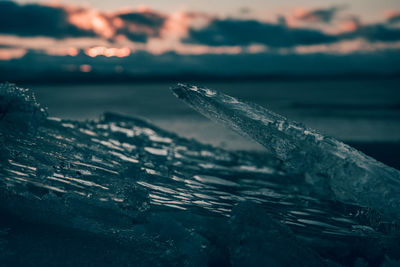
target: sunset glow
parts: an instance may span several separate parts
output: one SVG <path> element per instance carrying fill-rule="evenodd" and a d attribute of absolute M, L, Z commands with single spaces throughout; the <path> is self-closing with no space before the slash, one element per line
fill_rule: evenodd
<path fill-rule="evenodd" d="M 26 49 L 0 49 L 0 60 L 8 60 L 12 59 L 19 58 L 23 57 L 27 52 Z"/>
<path fill-rule="evenodd" d="M 68 18 L 69 22 L 79 28 L 86 30 L 91 30 L 103 37 L 107 38 L 111 38 L 115 32 L 109 21 L 102 15 L 98 12 L 94 10 L 79 10 L 75 11 L 70 11 L 70 14 Z"/>
<path fill-rule="evenodd" d="M 400 18 L 400 10 L 391 10 L 386 12 L 387 16 L 388 19 L 399 18 Z"/>
<path fill-rule="evenodd" d="M 79 68 L 81 72 L 85 72 L 86 73 L 91 71 L 92 69 L 92 67 L 91 66 L 87 64 L 84 64 L 79 67 Z"/>
<path fill-rule="evenodd" d="M 110 48 L 99 46 L 97 47 L 89 48 L 85 50 L 85 52 L 88 56 L 93 57 L 95 57 L 101 55 L 107 57 L 126 57 L 130 55 L 131 51 L 132 50 L 126 47 L 120 48 Z"/>
<path fill-rule="evenodd" d="M 121 0 L 108 2 L 89 0 L 84 3 L 77 0 L 65 1 L 7 0 L 0 3 L 0 64 L 7 73 L 29 66 L 42 73 L 59 70 L 72 75 L 80 72 L 109 73 L 127 75 L 157 72 L 180 73 L 204 71 L 214 68 L 220 72 L 239 71 L 243 68 L 268 72 L 298 68 L 302 72 L 303 59 L 316 62 L 310 70 L 318 70 L 327 64 L 325 60 L 338 65 L 338 71 L 344 67 L 340 60 L 351 57 L 361 62 L 345 65 L 361 73 L 367 65 L 394 73 L 397 65 L 393 63 L 400 55 L 400 1 L 383 0 L 382 4 L 345 0 L 339 3 L 329 0 L 323 3 L 313 0 L 295 2 L 247 2 L 243 0 L 229 2 L 229 9 L 226 2 L 205 3 L 189 0 L 183 3 L 154 1 L 122 4 Z"/>
<path fill-rule="evenodd" d="M 360 39 L 367 41 L 370 37 L 368 31 L 357 31 L 363 27 L 368 27 L 359 16 L 346 14 L 348 8 L 344 6 L 336 6 L 317 8 L 294 7 L 288 14 L 260 21 L 251 18 L 251 12 L 247 12 L 246 19 L 226 17 L 200 12 L 187 11 L 183 9 L 169 13 L 157 11 L 146 5 L 140 4 L 135 7 L 127 7 L 108 12 L 101 11 L 87 6 L 81 6 L 65 5 L 52 2 L 48 4 L 39 4 L 43 7 L 48 7 L 49 11 L 54 10 L 54 14 L 65 13 L 66 19 L 61 15 L 59 25 L 52 22 L 54 29 L 43 29 L 46 34 L 37 33 L 37 37 L 31 37 L 25 33 L 16 36 L 0 35 L 0 46 L 6 46 L 13 49 L 2 50 L 0 60 L 6 60 L 21 57 L 29 51 L 45 51 L 48 55 L 61 56 L 78 56 L 81 49 L 88 57 L 95 57 L 100 56 L 121 58 L 130 56 L 134 52 L 143 50 L 157 55 L 171 51 L 181 54 L 239 54 L 243 52 L 250 53 L 264 53 L 272 48 L 276 48 L 276 43 L 282 42 L 283 46 L 277 50 L 284 50 L 289 46 L 299 53 L 306 51 L 324 51 L 329 52 L 329 47 L 338 47 L 340 43 Z M 392 28 L 400 18 L 400 7 L 399 10 L 388 10 L 383 14 Z M 245 29 L 247 24 L 259 25 L 260 28 L 265 28 L 266 32 L 252 35 L 253 28 Z M 283 39 L 272 41 L 268 40 L 271 28 L 276 28 L 272 34 L 280 33 Z M 296 31 L 303 31 L 305 35 L 310 29 L 314 34 L 304 38 L 312 38 L 320 36 L 321 41 L 305 39 Z M 388 46 L 392 47 L 393 43 L 400 42 L 400 38 L 394 37 L 390 37 L 381 41 L 390 42 Z M 380 28 L 370 28 L 377 30 L 381 29 L 385 30 L 385 22 L 381 22 Z M 287 31 L 292 31 L 294 36 L 288 35 Z M 369 47 L 374 47 L 375 41 L 370 43 Z M 330 44 L 336 38 L 335 45 Z M 325 47 L 322 49 L 314 49 L 317 47 Z M 331 52 L 338 52 L 335 48 Z M 325 39 L 330 41 L 325 44 Z M 382 36 L 376 33 L 376 37 Z"/>
<path fill-rule="evenodd" d="M 354 31 L 358 29 L 360 27 L 361 23 L 358 18 L 351 18 L 348 20 L 343 21 L 341 26 L 343 31 L 348 32 Z"/>
<path fill-rule="evenodd" d="M 53 47 L 51 48 L 47 48 L 46 50 L 47 54 L 51 55 L 62 56 L 77 56 L 79 52 L 79 51 L 77 48 L 73 47 L 64 48 L 62 47 Z"/>

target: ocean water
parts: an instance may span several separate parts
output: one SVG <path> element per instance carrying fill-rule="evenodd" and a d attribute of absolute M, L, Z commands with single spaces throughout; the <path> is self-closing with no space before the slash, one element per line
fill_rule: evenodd
<path fill-rule="evenodd" d="M 208 87 L 213 88 L 243 100 L 259 104 L 287 117 L 300 122 L 325 134 L 347 142 L 398 142 L 400 138 L 400 92 L 398 87 L 400 80 L 360 80 L 284 81 L 264 82 L 206 83 L 200 84 Z M 50 115 L 62 118 L 78 120 L 97 119 L 105 111 L 143 118 L 165 129 L 176 133 L 182 136 L 231 149 L 256 150 L 262 151 L 262 147 L 210 121 L 180 102 L 170 93 L 169 89 L 175 83 L 133 83 L 135 84 L 59 85 L 29 85 L 35 92 L 39 102 L 48 107 Z"/>
<path fill-rule="evenodd" d="M 134 85 L 96 86 L 65 87 L 61 94 L 48 87 L 37 87 L 37 101 L 30 92 L 7 85 L 1 87 L 0 156 L 0 259 L 3 266 L 286 266 L 391 266 L 399 263 L 399 181 L 398 172 L 333 139 L 320 136 L 275 114 L 253 105 L 240 104 L 237 100 L 213 91 L 187 87 L 175 93 L 190 105 L 206 115 L 238 128 L 262 143 L 265 136 L 273 142 L 264 144 L 272 153 L 267 154 L 251 147 L 243 137 L 217 140 L 231 136 L 212 122 L 202 124 L 199 116 L 157 83 L 133 90 Z M 397 107 L 394 88 L 387 87 L 386 94 L 369 92 L 370 97 L 359 97 L 344 104 L 331 95 L 329 105 L 320 108 L 321 97 L 314 100 L 281 90 L 281 96 L 270 102 L 300 120 L 333 119 L 339 121 L 366 121 L 387 130 L 396 126 Z M 224 140 L 227 150 L 182 137 L 193 137 L 191 131 L 181 130 L 198 123 L 197 133 L 216 145 Z M 393 132 L 355 137 L 356 140 L 387 141 L 397 140 Z M 169 126 L 174 133 L 137 118 L 131 112 Z M 297 148 L 307 151 L 300 163 L 290 154 L 298 154 Z M 256 97 L 259 103 L 273 97 L 279 90 L 275 87 L 275 93 Z M 102 113 L 106 110 L 127 114 Z M 374 109 L 375 119 L 367 116 Z M 256 83 L 264 88 L 271 83 Z M 47 105 L 50 118 L 42 108 Z M 247 151 L 233 151 L 239 147 Z M 328 115 L 320 110 L 331 110 Z M 337 122 L 336 128 L 345 126 Z M 92 107 L 98 114 L 91 113 Z"/>

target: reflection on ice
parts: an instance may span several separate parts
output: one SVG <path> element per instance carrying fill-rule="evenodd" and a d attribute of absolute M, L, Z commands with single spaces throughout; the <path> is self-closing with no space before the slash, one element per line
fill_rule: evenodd
<path fill-rule="evenodd" d="M 145 147 L 144 150 L 154 155 L 163 156 L 167 156 L 168 152 L 167 150 L 163 149 L 156 148 L 150 147 Z"/>
<path fill-rule="evenodd" d="M 21 100 L 21 104 L 31 105 L 31 109 L 9 111 L 0 123 L 0 209 L 29 221 L 63 226 L 121 239 L 136 244 L 144 242 L 149 249 L 140 253 L 152 259 L 148 252 L 160 253 L 156 259 L 202 266 L 209 265 L 199 260 L 216 258 L 232 265 L 240 266 L 239 261 L 249 257 L 261 260 L 277 257 L 283 262 L 288 254 L 279 255 L 278 251 L 292 251 L 295 260 L 321 263 L 323 258 L 330 258 L 341 263 L 357 257 L 373 257 L 353 246 L 354 240 L 380 251 L 385 251 L 386 246 L 398 241 L 398 222 L 384 220 L 376 210 L 341 202 L 329 195 L 317 194 L 307 181 L 307 174 L 292 173 L 283 163 L 268 155 L 245 152 L 232 152 L 198 143 L 165 131 L 141 120 L 108 113 L 98 122 L 84 122 L 66 121 L 52 118 L 43 121 L 37 114 L 41 109 L 37 103 L 27 103 Z M 346 250 L 348 254 L 345 258 L 329 254 L 329 250 Z M 265 252 L 264 244 L 273 244 L 281 249 Z M 217 97 L 213 91 L 205 92 L 207 98 Z M 376 240 L 381 240 L 383 245 L 376 249 Z M 29 129 L 21 132 L 21 126 Z M 140 249 L 141 245 L 134 245 L 135 249 Z M 171 255 L 182 257 L 178 260 Z"/>
<path fill-rule="evenodd" d="M 400 172 L 331 137 L 325 137 L 301 124 L 290 120 L 265 108 L 255 104 L 238 101 L 232 101 L 232 97 L 218 92 L 211 93 L 209 88 L 179 84 L 172 89 L 175 95 L 194 109 L 211 119 L 224 124 L 243 135 L 248 136 L 265 147 L 271 156 L 281 161 L 285 171 L 293 174 L 298 173 L 306 176 L 306 180 L 314 190 L 323 196 L 330 194 L 332 199 L 338 200 L 348 203 L 357 203 L 358 205 L 370 207 L 381 212 L 387 218 L 400 219 Z"/>
<path fill-rule="evenodd" d="M 203 183 L 210 184 L 215 184 L 225 186 L 239 186 L 237 183 L 220 178 L 208 175 L 195 175 L 193 178 Z"/>

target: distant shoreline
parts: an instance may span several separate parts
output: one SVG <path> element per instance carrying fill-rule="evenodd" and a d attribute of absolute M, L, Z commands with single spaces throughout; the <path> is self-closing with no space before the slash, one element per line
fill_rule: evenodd
<path fill-rule="evenodd" d="M 340 80 L 395 80 L 400 79 L 400 73 L 381 74 L 375 73 L 357 73 L 335 74 L 273 74 L 269 73 L 265 74 L 220 74 L 196 73 L 157 74 L 133 74 L 119 73 L 108 74 L 97 72 L 84 73 L 78 72 L 56 72 L 52 71 L 36 73 L 35 72 L 24 75 L 19 75 L 17 71 L 8 71 L 0 69 L 0 82 L 10 82 L 20 84 L 105 84 L 145 83 L 172 82 L 170 83 L 183 82 L 267 82 L 265 81 L 277 82 L 281 81 L 288 82 L 315 81 Z"/>

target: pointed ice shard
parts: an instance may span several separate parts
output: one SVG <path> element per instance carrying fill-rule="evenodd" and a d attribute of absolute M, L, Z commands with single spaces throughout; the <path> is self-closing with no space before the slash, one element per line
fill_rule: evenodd
<path fill-rule="evenodd" d="M 400 172 L 388 166 L 333 138 L 323 136 L 315 131 L 255 104 L 242 102 L 230 96 L 205 88 L 201 88 L 182 84 L 178 84 L 173 90 L 174 94 L 190 106 L 208 118 L 223 123 L 241 134 L 248 136 L 264 146 L 268 151 L 282 161 L 288 171 L 292 172 L 305 173 L 310 184 L 328 187 L 336 199 L 345 202 L 357 203 L 360 205 L 373 208 L 387 215 L 400 218 Z"/>

